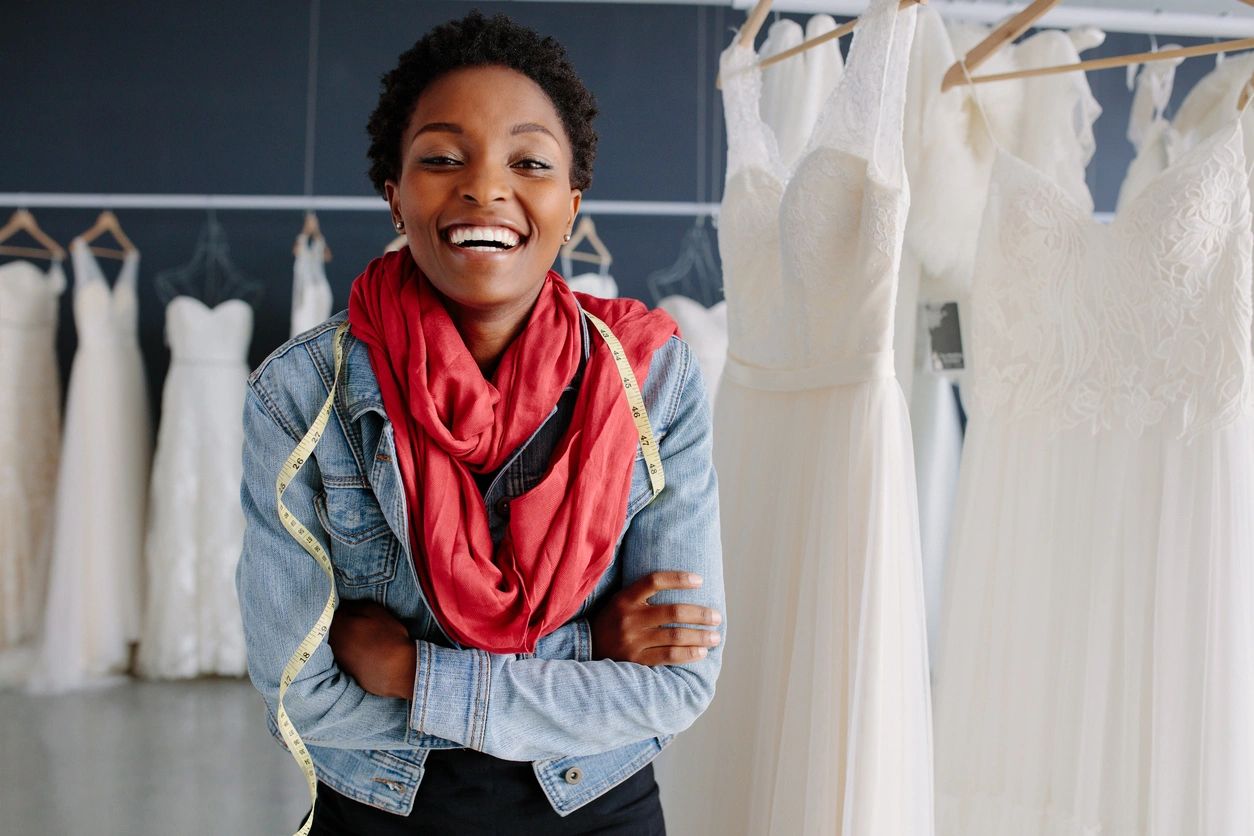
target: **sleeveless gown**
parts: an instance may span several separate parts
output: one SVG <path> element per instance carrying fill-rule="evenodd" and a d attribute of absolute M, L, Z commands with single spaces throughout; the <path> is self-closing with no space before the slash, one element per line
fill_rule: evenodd
<path fill-rule="evenodd" d="M 1144 185 L 1107 227 L 1042 171 L 1002 151 L 995 160 L 972 292 L 973 385 L 947 582 L 936 700 L 938 831 L 946 836 L 1065 836 L 1167 834 L 1211 836 L 1254 832 L 1254 801 L 1247 786 L 1254 767 L 1254 534 L 1254 424 L 1251 417 L 1250 193 L 1240 123 L 1231 109 L 1229 124 Z"/>
<path fill-rule="evenodd" d="M 138 307 L 136 292 L 139 253 L 127 254 L 112 289 L 89 247 L 77 239 L 70 245 L 74 268 L 74 313 L 78 342 L 68 384 L 63 439 L 56 492 L 50 574 L 40 650 L 30 684 L 35 691 L 58 692 L 112 682 L 129 669 L 131 646 L 138 639 L 143 586 L 141 559 L 151 445 L 150 415 L 143 367 L 136 334 Z"/>
<path fill-rule="evenodd" d="M 147 601 L 138 661 L 139 673 L 151 678 L 184 678 L 207 674 L 239 676 L 247 671 L 242 626 L 233 575 L 243 543 L 244 518 L 239 501 L 243 443 L 242 414 L 248 374 L 247 355 L 252 332 L 253 310 L 246 302 L 234 298 L 209 309 L 197 298 L 180 295 L 171 300 L 166 309 L 166 336 L 172 359 L 163 390 L 162 415 L 151 479 L 150 510 L 145 548 Z"/>
<path fill-rule="evenodd" d="M 677 740 L 669 769 L 681 776 L 666 799 L 668 826 L 678 834 L 882 835 L 932 833 L 931 717 L 912 448 L 906 403 L 892 369 L 893 308 L 908 198 L 902 159 L 902 105 L 915 11 L 898 11 L 898 0 L 873 0 L 856 33 L 844 71 L 795 165 L 785 166 L 759 111 L 760 73 L 746 69 L 758 56 L 734 43 L 721 58 L 730 156 L 719 233 L 727 296 L 730 348 L 715 414 L 715 460 L 720 476 L 730 644 L 715 701 L 696 725 Z"/>
<path fill-rule="evenodd" d="M 60 380 L 55 350 L 59 298 L 66 284 L 62 264 L 54 261 L 46 272 L 23 260 L 0 265 L 0 399 L 0 658 L 27 646 L 37 631 L 41 617 L 60 439 Z M 9 664 L 0 661 L 0 684 L 9 680 Z"/>
<path fill-rule="evenodd" d="M 326 249 L 325 239 L 319 238 L 311 240 L 309 235 L 302 234 L 298 238 L 293 270 L 293 282 L 291 316 L 291 336 L 296 336 L 320 324 L 330 316 L 333 308 L 333 294 L 326 275 L 324 256 Z"/>

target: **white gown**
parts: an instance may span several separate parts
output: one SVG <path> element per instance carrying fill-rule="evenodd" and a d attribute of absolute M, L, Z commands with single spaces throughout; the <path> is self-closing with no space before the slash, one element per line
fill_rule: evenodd
<path fill-rule="evenodd" d="M 730 348 L 715 414 L 715 461 L 720 477 L 729 637 L 717 698 L 693 729 L 677 738 L 669 768 L 680 777 L 664 800 L 670 830 L 683 834 L 918 836 L 932 832 L 931 718 L 911 439 L 905 400 L 892 371 L 893 304 L 908 198 L 901 155 L 901 110 L 915 11 L 898 11 L 898 0 L 873 0 L 856 33 L 845 70 L 795 167 L 785 167 L 758 110 L 761 75 L 747 68 L 758 56 L 734 43 L 721 58 L 729 145 L 729 164 L 719 230 L 728 305 Z"/>
<path fill-rule="evenodd" d="M 728 345 L 727 302 L 721 301 L 708 308 L 695 300 L 683 295 L 670 295 L 659 301 L 657 307 L 667 312 L 678 324 L 683 338 L 691 348 L 700 366 L 711 406 L 715 403 L 726 360 Z"/>
<path fill-rule="evenodd" d="M 565 280 L 572 290 L 607 299 L 618 298 L 619 293 L 617 284 L 613 277 L 607 274 L 595 273 L 584 273 Z"/>
<path fill-rule="evenodd" d="M 143 587 L 141 559 L 151 447 L 151 421 L 143 367 L 136 336 L 138 252 L 127 254 L 112 288 L 89 248 L 77 239 L 70 245 L 74 268 L 74 312 L 78 343 L 69 379 L 56 496 L 50 574 L 40 650 L 30 684 L 36 691 L 62 691 L 114 681 L 129 668 L 132 643 L 138 639 Z"/>
<path fill-rule="evenodd" d="M 241 418 L 249 370 L 247 358 L 253 323 L 252 307 L 236 298 L 210 308 L 191 296 L 176 296 L 166 307 L 166 338 L 173 357 L 164 386 L 161 421 L 151 479 L 151 498 L 146 542 L 147 600 L 138 660 L 139 674 L 155 678 L 184 678 L 207 674 L 238 676 L 247 672 L 242 627 L 233 574 L 242 547 L 244 520 L 239 501 L 243 432 Z"/>
<path fill-rule="evenodd" d="M 291 318 L 291 335 L 295 336 L 312 328 L 326 320 L 333 311 L 333 294 L 326 275 L 324 256 L 326 249 L 325 241 L 320 237 L 312 239 L 303 233 L 298 238 L 293 270 L 293 284 Z"/>
<path fill-rule="evenodd" d="M 60 440 L 60 379 L 55 350 L 59 298 L 66 284 L 62 264 L 54 262 L 46 273 L 27 261 L 13 261 L 0 265 L 0 398 L 0 654 L 26 644 L 37 631 L 41 616 Z M 10 678 L 0 672 L 0 683 Z"/>
<path fill-rule="evenodd" d="M 973 288 L 973 385 L 947 585 L 936 701 L 938 831 L 945 836 L 1068 836 L 1166 834 L 1254 834 L 1254 712 L 1254 533 L 1248 512 L 1254 499 L 1254 425 L 1251 418 L 1250 285 L 1252 239 L 1242 131 L 1232 109 L 1228 125 L 1148 183 L 1108 227 L 1090 218 L 1090 204 L 1074 200 L 1039 170 L 1004 152 L 997 155 Z"/>
<path fill-rule="evenodd" d="M 912 200 L 898 293 L 895 347 L 898 377 L 910 400 L 919 493 L 919 507 L 930 647 L 935 648 L 941 615 L 944 566 L 956 494 L 962 439 L 958 407 L 949 379 L 914 361 L 927 354 L 927 345 L 916 345 L 916 335 L 927 342 L 926 330 L 918 320 L 919 303 L 957 301 L 965 328 L 972 270 L 996 146 L 990 139 L 990 129 L 1013 153 L 1048 172 L 1080 201 L 1089 200 L 1084 173 L 1095 148 L 1092 125 L 1101 111 L 1083 74 L 1058 75 L 980 86 L 980 107 L 975 104 L 972 87 L 960 86 L 941 93 L 938 80 L 955 61 L 988 34 L 989 26 L 945 23 L 936 9 L 921 5 L 910 61 L 904 140 Z M 1079 61 L 1081 52 L 1102 42 L 1102 33 L 1083 29 L 1066 33 L 1047 29 L 995 53 L 979 72 L 993 73 Z"/>

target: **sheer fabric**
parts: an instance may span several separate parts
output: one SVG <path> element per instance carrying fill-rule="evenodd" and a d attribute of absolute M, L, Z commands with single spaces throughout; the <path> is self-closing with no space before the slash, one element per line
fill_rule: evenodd
<path fill-rule="evenodd" d="M 311 239 L 309 235 L 303 234 L 298 237 L 293 270 L 293 284 L 291 318 L 291 335 L 295 336 L 320 324 L 330 316 L 333 306 L 333 294 L 325 272 L 326 241 L 320 237 Z"/>

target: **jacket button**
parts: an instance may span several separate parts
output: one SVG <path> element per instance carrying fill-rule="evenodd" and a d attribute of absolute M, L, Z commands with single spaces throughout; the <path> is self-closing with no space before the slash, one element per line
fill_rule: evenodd
<path fill-rule="evenodd" d="M 510 499 L 508 496 L 501 496 L 495 504 L 495 509 L 498 515 L 505 518 L 508 514 L 508 510 Z"/>
<path fill-rule="evenodd" d="M 564 780 L 569 784 L 574 785 L 580 783 L 582 779 L 582 770 L 576 767 L 572 767 L 564 773 Z"/>

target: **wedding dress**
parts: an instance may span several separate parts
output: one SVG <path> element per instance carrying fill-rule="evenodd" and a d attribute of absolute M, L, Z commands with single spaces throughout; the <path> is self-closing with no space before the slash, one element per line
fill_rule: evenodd
<path fill-rule="evenodd" d="M 1211 836 L 1254 832 L 1254 799 L 1247 790 L 1254 761 L 1254 533 L 1248 512 L 1254 499 L 1254 424 L 1251 417 L 1251 216 L 1243 133 L 1234 108 L 1226 126 L 1181 156 L 1124 205 L 1109 226 L 1039 169 L 1002 150 L 996 154 L 972 292 L 970 412 L 948 571 L 936 700 L 938 831 L 946 836 L 1064 836 L 1168 834 Z"/>
<path fill-rule="evenodd" d="M 910 400 L 919 493 L 919 509 L 930 646 L 935 648 L 942 604 L 942 580 L 957 484 L 962 442 L 959 408 L 949 380 L 914 360 L 928 356 L 927 346 L 916 346 L 916 338 L 927 340 L 927 327 L 919 321 L 919 303 L 958 302 L 958 316 L 965 322 L 972 270 L 996 146 L 990 139 L 990 130 L 1014 153 L 1051 174 L 1079 201 L 1089 200 L 1084 173 L 1095 148 L 1092 125 L 1101 111 L 1083 74 L 1057 75 L 980 86 L 980 108 L 975 104 L 972 87 L 960 86 L 941 92 L 939 81 L 952 64 L 989 34 L 990 27 L 972 24 L 947 24 L 933 8 L 921 5 L 910 61 L 904 139 L 912 202 L 906 230 L 906 248 L 899 283 L 894 343 L 898 377 Z M 1080 53 L 1101 43 L 1103 34 L 1095 30 L 1079 29 L 1068 32 L 1045 30 L 993 54 L 979 72 L 996 73 L 1079 61 Z"/>
<path fill-rule="evenodd" d="M 60 382 L 55 345 L 59 298 L 66 284 L 61 262 L 53 262 L 46 273 L 28 261 L 13 261 L 0 265 L 0 395 L 0 654 L 24 645 L 36 634 L 42 609 L 60 438 Z M 0 683 L 9 678 L 0 674 Z"/>
<path fill-rule="evenodd" d="M 245 647 L 233 576 L 243 540 L 244 518 L 239 502 L 243 440 L 242 415 L 248 372 L 247 358 L 254 315 L 248 303 L 234 298 L 211 308 L 192 296 L 179 295 L 166 307 L 166 337 L 173 358 L 164 385 L 161 419 L 151 478 L 149 516 L 145 549 L 147 600 L 138 660 L 139 673 L 152 678 L 184 678 L 207 674 L 238 676 L 246 672 Z"/>
<path fill-rule="evenodd" d="M 293 272 L 293 286 L 291 316 L 291 335 L 295 336 L 320 324 L 331 315 L 334 297 L 325 272 L 326 241 L 320 237 L 312 238 L 306 234 L 298 236 Z"/>
<path fill-rule="evenodd" d="M 726 360 L 728 345 L 727 302 L 721 301 L 708 308 L 687 296 L 671 295 L 659 301 L 657 307 L 669 313 L 679 326 L 682 337 L 689 345 L 701 369 L 711 407 L 715 404 Z"/>
<path fill-rule="evenodd" d="M 894 0 L 873 0 L 856 32 L 844 71 L 795 166 L 782 165 L 777 142 L 758 112 L 761 80 L 753 50 L 733 43 L 721 61 L 730 158 L 718 233 L 727 295 L 730 347 L 715 414 L 715 462 L 719 471 L 730 644 L 716 698 L 705 716 L 675 742 L 670 769 L 681 776 L 665 799 L 669 829 L 682 834 L 744 834 L 916 836 L 932 832 L 929 690 L 911 442 L 906 403 L 893 374 L 891 345 L 895 286 L 908 198 L 901 155 L 901 114 L 914 13 Z"/>
<path fill-rule="evenodd" d="M 141 557 L 151 446 L 150 415 L 143 366 L 136 335 L 138 251 L 127 254 L 112 288 L 87 245 L 77 238 L 71 245 L 74 273 L 74 313 L 78 343 L 68 383 L 63 439 L 57 480 L 50 571 L 40 650 L 30 684 L 37 691 L 61 691 L 110 682 L 129 668 L 131 644 L 138 639 L 142 597 Z"/>
<path fill-rule="evenodd" d="M 572 290 L 607 299 L 618 298 L 619 292 L 617 284 L 613 277 L 607 274 L 595 273 L 584 273 L 565 280 Z"/>

